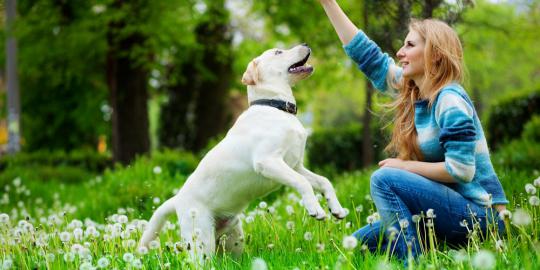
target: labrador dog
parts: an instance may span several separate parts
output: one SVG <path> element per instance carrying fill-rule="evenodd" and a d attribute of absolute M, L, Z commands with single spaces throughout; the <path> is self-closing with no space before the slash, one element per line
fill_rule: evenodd
<path fill-rule="evenodd" d="M 296 107 L 291 87 L 297 82 L 311 75 L 313 68 L 306 63 L 312 51 L 305 43 L 288 50 L 270 49 L 249 63 L 241 82 L 247 86 L 248 98 L 251 106 L 240 115 L 223 140 L 207 153 L 176 195 L 163 203 L 155 212 L 148 223 L 140 241 L 140 246 L 147 246 L 159 233 L 168 214 L 175 212 L 178 217 L 182 240 L 190 255 L 199 261 L 215 252 L 217 240 L 224 239 L 224 250 L 240 256 L 243 249 L 243 236 L 242 225 L 238 215 L 244 211 L 250 202 L 275 190 L 283 185 L 289 186 L 301 195 L 303 205 L 309 215 L 322 221 L 326 216 L 314 193 L 314 189 L 322 192 L 333 215 L 341 219 L 347 215 L 347 211 L 340 205 L 332 185 L 327 179 L 310 171 L 303 166 L 303 159 L 307 135 L 306 131 L 296 116 Z"/>

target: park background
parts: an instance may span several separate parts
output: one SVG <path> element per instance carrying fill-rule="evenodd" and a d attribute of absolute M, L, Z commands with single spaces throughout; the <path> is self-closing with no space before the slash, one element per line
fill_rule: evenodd
<path fill-rule="evenodd" d="M 352 256 L 362 252 L 361 245 L 349 253 L 340 251 L 342 237 L 367 223 L 375 210 L 369 198 L 369 176 L 378 161 L 386 157 L 383 151 L 391 130 L 391 115 L 384 106 L 391 99 L 375 92 L 364 76 L 346 55 L 320 4 L 315 0 L 243 0 L 161 0 L 19 1 L 14 21 L 7 20 L 8 0 L 0 5 L 3 22 L 0 34 L 4 40 L 16 41 L 16 54 L 10 53 L 5 42 L 0 43 L 0 63 L 16 58 L 16 72 L 9 73 L 8 65 L 1 67 L 0 91 L 0 213 L 7 213 L 11 219 L 2 228 L 0 254 L 0 262 L 11 261 L 15 268 L 77 268 L 96 264 L 100 258 L 107 258 L 114 267 L 138 267 L 122 258 L 123 253 L 134 253 L 142 267 L 162 266 L 166 261 L 174 266 L 195 266 L 182 259 L 181 252 L 171 247 L 178 239 L 173 229 L 163 238 L 157 259 L 157 251 L 141 254 L 120 236 L 118 249 L 88 240 L 91 256 L 74 252 L 72 246 L 85 240 L 53 241 L 55 233 L 73 232 L 72 220 L 84 221 L 83 229 L 93 225 L 106 234 L 106 224 L 114 223 L 118 215 L 127 215 L 131 221 L 148 218 L 154 208 L 178 189 L 206 152 L 222 138 L 235 119 L 247 106 L 246 89 L 239 81 L 249 61 L 270 47 L 289 48 L 305 41 L 313 50 L 309 63 L 315 67 L 315 73 L 294 88 L 300 119 L 310 132 L 306 156 L 307 166 L 330 178 L 351 214 L 342 224 L 329 221 L 324 226 L 308 219 L 289 189 L 283 189 L 261 200 L 275 208 L 276 214 L 254 202 L 246 214 L 261 218 L 244 225 L 251 242 L 240 260 L 228 258 L 211 262 L 215 268 L 244 268 L 254 264 L 254 258 L 263 258 L 270 268 L 307 269 L 341 266 L 347 268 L 398 267 L 399 263 L 384 256 Z M 533 220 L 527 225 L 515 225 L 517 237 L 533 236 L 521 242 L 502 237 L 465 249 L 469 259 L 461 261 L 449 255 L 453 249 L 441 246 L 428 252 L 418 267 L 475 267 L 473 258 L 482 251 L 495 253 L 496 267 L 502 269 L 513 263 L 528 269 L 535 269 L 540 254 L 538 208 L 531 200 L 537 193 L 523 187 L 540 176 L 540 0 L 479 1 L 403 0 L 377 1 L 344 0 L 339 3 L 356 25 L 361 28 L 389 54 L 395 56 L 406 34 L 408 19 L 434 17 L 450 23 L 457 30 L 464 47 L 467 76 L 464 84 L 482 121 L 496 170 L 511 202 L 509 209 L 524 211 Z M 36 241 L 39 231 L 48 231 L 48 249 L 30 248 L 25 241 Z M 31 238 L 15 238 L 12 230 L 32 223 Z M 15 91 L 8 86 L 9 74 L 15 74 Z M 315 241 L 304 239 L 307 232 L 313 233 Z M 20 138 L 20 144 L 9 144 L 10 138 Z M 77 255 L 72 261 L 64 257 L 71 252 Z M 59 215 L 65 223 L 50 222 Z M 295 214 L 291 215 L 286 206 L 294 206 Z M 16 94 L 18 103 L 7 102 Z M 513 249 L 522 251 L 499 256 Z M 499 239 L 507 248 L 498 248 Z"/>

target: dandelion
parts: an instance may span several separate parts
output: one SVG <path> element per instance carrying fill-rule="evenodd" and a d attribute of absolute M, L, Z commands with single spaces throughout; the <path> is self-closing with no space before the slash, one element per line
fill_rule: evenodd
<path fill-rule="evenodd" d="M 5 224 L 9 223 L 9 215 L 5 213 L 1 213 L 0 216 L 0 222 L 1 224 Z"/>
<path fill-rule="evenodd" d="M 464 249 L 456 250 L 453 249 L 448 252 L 449 256 L 458 264 L 460 264 L 468 260 L 468 256 L 467 252 Z"/>
<path fill-rule="evenodd" d="M 403 231 L 404 230 L 409 226 L 409 221 L 406 219 L 402 219 L 399 221 L 400 227 Z"/>
<path fill-rule="evenodd" d="M 198 210 L 195 208 L 191 208 L 187 211 L 189 211 L 189 214 L 192 219 L 195 219 L 198 215 Z"/>
<path fill-rule="evenodd" d="M 540 204 L 540 198 L 536 196 L 531 196 L 529 199 L 529 201 L 530 205 L 535 206 L 539 206 Z"/>
<path fill-rule="evenodd" d="M 78 244 L 73 244 L 71 248 L 71 252 L 75 253 L 76 254 L 81 254 L 84 249 L 84 247 L 82 245 Z"/>
<path fill-rule="evenodd" d="M 73 231 L 73 235 L 76 240 L 81 240 L 83 236 L 83 230 L 81 228 L 77 228 Z"/>
<path fill-rule="evenodd" d="M 2 263 L 2 269 L 9 269 L 13 266 L 13 262 L 12 260 L 8 258 L 9 259 L 5 259 Z"/>
<path fill-rule="evenodd" d="M 154 205 L 158 205 L 160 202 L 161 201 L 159 197 L 154 197 L 153 199 L 153 203 Z"/>
<path fill-rule="evenodd" d="M 380 214 L 377 212 L 375 212 L 371 215 L 374 217 L 375 221 L 381 220 L 380 219 Z"/>
<path fill-rule="evenodd" d="M 413 215 L 412 217 L 412 221 L 415 223 L 419 223 L 421 219 L 422 218 L 418 215 Z"/>
<path fill-rule="evenodd" d="M 350 222 L 346 222 L 345 227 L 346 229 L 347 227 L 347 229 L 351 227 L 352 223 Z"/>
<path fill-rule="evenodd" d="M 521 209 L 517 209 L 514 213 L 512 220 L 515 225 L 522 226 L 526 226 L 530 224 L 531 222 L 531 216 L 525 210 Z"/>
<path fill-rule="evenodd" d="M 462 219 L 464 220 L 460 221 L 460 223 L 459 223 L 461 227 L 463 227 L 467 228 L 468 226 L 468 221 L 466 219 Z"/>
<path fill-rule="evenodd" d="M 311 232 L 305 232 L 304 235 L 304 239 L 307 241 L 311 241 L 313 238 L 313 236 Z"/>
<path fill-rule="evenodd" d="M 106 10 L 106 6 L 104 5 L 94 5 L 92 8 L 92 12 L 96 14 L 98 14 L 102 13 Z"/>
<path fill-rule="evenodd" d="M 294 213 L 294 209 L 291 205 L 287 205 L 286 208 L 285 208 L 288 215 L 293 215 Z"/>
<path fill-rule="evenodd" d="M 134 260 L 134 256 L 133 254 L 128 252 L 129 253 L 125 253 L 122 258 L 124 258 L 122 259 L 126 262 L 130 262 Z"/>
<path fill-rule="evenodd" d="M 505 248 L 505 244 L 503 240 L 500 239 L 496 241 L 495 246 L 497 251 L 502 252 Z"/>
<path fill-rule="evenodd" d="M 271 206 L 268 208 L 268 212 L 271 214 L 274 214 L 276 211 L 275 207 Z"/>
<path fill-rule="evenodd" d="M 494 269 L 496 265 L 496 261 L 495 257 L 490 251 L 484 250 L 479 250 L 474 256 L 472 260 L 472 264 L 475 268 L 484 270 L 493 269 Z"/>
<path fill-rule="evenodd" d="M 534 186 L 540 187 L 540 177 L 536 178 L 533 182 Z"/>
<path fill-rule="evenodd" d="M 13 181 L 13 186 L 18 187 L 20 186 L 22 182 L 20 177 L 16 177 Z"/>
<path fill-rule="evenodd" d="M 71 252 L 66 252 L 68 253 L 65 253 L 63 257 L 64 259 L 64 261 L 69 262 L 73 262 L 75 259 L 75 254 Z"/>
<path fill-rule="evenodd" d="M 376 220 L 374 216 L 372 215 L 371 215 L 367 217 L 366 220 L 368 224 L 372 225 Z"/>
<path fill-rule="evenodd" d="M 352 250 L 356 247 L 358 243 L 357 239 L 353 236 L 345 236 L 342 243 L 343 247 L 347 250 Z"/>
<path fill-rule="evenodd" d="M 316 247 L 317 252 L 322 253 L 325 249 L 325 245 L 322 243 L 318 243 L 317 242 Z"/>
<path fill-rule="evenodd" d="M 260 258 L 255 258 L 252 262 L 251 269 L 254 270 L 267 270 L 268 268 L 268 267 L 264 259 Z"/>
<path fill-rule="evenodd" d="M 251 216 L 249 216 L 245 218 L 246 223 L 248 223 L 248 224 L 253 222 L 254 220 L 255 219 Z"/>
<path fill-rule="evenodd" d="M 535 186 L 529 183 L 525 185 L 525 189 L 526 193 L 532 195 L 536 194 L 536 190 Z"/>
<path fill-rule="evenodd" d="M 162 168 L 159 166 L 155 166 L 153 169 L 153 173 L 156 174 L 161 174 L 162 172 Z"/>
<path fill-rule="evenodd" d="M 47 253 L 45 257 L 48 262 L 54 262 L 55 260 L 55 255 L 52 253 Z"/>
<path fill-rule="evenodd" d="M 108 267 L 110 263 L 109 259 L 105 258 L 107 257 L 104 257 L 100 258 L 97 262 L 98 269 L 99 268 L 106 268 Z"/>
<path fill-rule="evenodd" d="M 138 254 L 142 255 L 146 255 L 148 252 L 148 248 L 144 246 L 139 246 L 137 250 Z"/>
<path fill-rule="evenodd" d="M 499 217 L 501 220 L 510 219 L 512 218 L 512 214 L 509 210 L 505 209 L 503 210 L 499 213 Z"/>
<path fill-rule="evenodd" d="M 291 231 L 294 230 L 295 224 L 293 221 L 288 221 L 286 224 L 287 229 Z"/>
<path fill-rule="evenodd" d="M 261 201 L 258 206 L 260 207 L 258 208 L 265 209 L 267 208 L 267 203 L 265 201 Z"/>
<path fill-rule="evenodd" d="M 80 265 L 79 269 L 82 270 L 90 270 L 94 269 L 94 268 L 91 263 L 91 262 L 86 261 L 88 262 L 84 262 Z"/>
<path fill-rule="evenodd" d="M 132 266 L 137 269 L 141 269 L 142 268 L 142 264 L 141 260 L 137 258 L 138 259 L 134 259 L 131 263 Z"/>
<path fill-rule="evenodd" d="M 65 231 L 61 232 L 59 236 L 61 241 L 65 243 L 66 242 L 70 241 L 71 237 L 71 234 L 68 232 Z"/>
<path fill-rule="evenodd" d="M 149 247 L 152 251 L 153 250 L 157 249 L 161 246 L 160 245 L 159 241 L 155 240 L 152 240 L 151 242 L 150 240 Z"/>
<path fill-rule="evenodd" d="M 434 218 L 437 216 L 434 214 L 434 210 L 430 208 L 430 210 L 429 208 L 426 212 L 426 216 L 429 218 Z"/>
<path fill-rule="evenodd" d="M 118 223 L 125 224 L 128 222 L 128 217 L 125 215 L 119 215 L 117 218 Z"/>
<path fill-rule="evenodd" d="M 355 211 L 359 213 L 363 211 L 364 207 L 363 209 L 363 205 L 358 205 L 355 209 Z"/>

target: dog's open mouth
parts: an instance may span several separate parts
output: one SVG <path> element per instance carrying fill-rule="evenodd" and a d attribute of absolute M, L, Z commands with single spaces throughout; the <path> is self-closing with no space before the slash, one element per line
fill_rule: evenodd
<path fill-rule="evenodd" d="M 310 56 L 310 53 L 308 53 L 305 58 L 298 62 L 292 65 L 288 68 L 288 72 L 292 74 L 304 73 L 308 73 L 313 71 L 313 67 L 307 64 L 306 63 Z"/>

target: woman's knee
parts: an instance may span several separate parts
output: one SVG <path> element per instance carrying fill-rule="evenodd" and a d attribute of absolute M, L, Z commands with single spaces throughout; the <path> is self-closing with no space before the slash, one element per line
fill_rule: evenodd
<path fill-rule="evenodd" d="M 384 167 L 376 170 L 371 176 L 370 181 L 370 185 L 372 189 L 375 188 L 387 187 L 389 184 L 395 182 L 396 176 L 399 175 L 399 169 Z"/>

